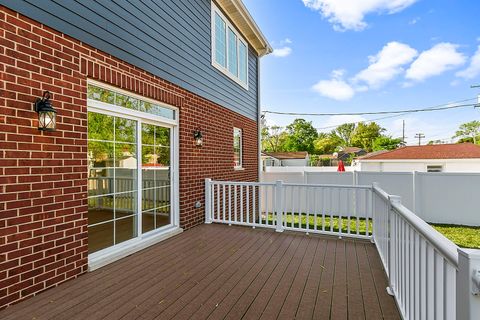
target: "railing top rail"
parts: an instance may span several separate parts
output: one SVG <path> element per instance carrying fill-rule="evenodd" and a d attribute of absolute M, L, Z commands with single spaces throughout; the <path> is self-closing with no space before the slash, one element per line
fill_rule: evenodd
<path fill-rule="evenodd" d="M 214 180 L 210 181 L 211 184 L 224 185 L 241 185 L 246 186 L 246 185 L 250 186 L 254 185 L 255 186 L 273 186 L 276 184 L 273 182 L 251 182 L 231 181 L 221 181 Z"/>
<path fill-rule="evenodd" d="M 368 185 L 347 185 L 327 184 L 313 184 L 293 183 L 285 183 L 282 185 L 287 186 L 303 186 L 319 188 L 340 188 L 359 189 L 372 189 L 372 186 Z"/>
<path fill-rule="evenodd" d="M 290 187 L 300 187 L 323 188 L 331 188 L 340 189 L 344 188 L 355 189 L 372 189 L 372 186 L 368 185 L 348 185 L 326 184 L 320 184 L 298 183 L 282 183 L 283 186 Z M 210 182 L 211 184 L 226 185 L 246 185 L 253 186 L 251 185 L 258 186 L 272 186 L 276 185 L 276 182 L 252 182 L 230 181 L 223 181 L 211 180 Z"/>
<path fill-rule="evenodd" d="M 393 209 L 405 219 L 410 224 L 424 237 L 446 258 L 456 267 L 458 267 L 458 246 L 444 236 L 427 223 L 412 212 L 400 203 L 393 202 L 392 205 Z"/>
<path fill-rule="evenodd" d="M 390 199 L 390 195 L 382 189 L 377 186 L 374 183 L 373 187 L 373 191 L 382 198 L 386 201 L 389 201 Z"/>

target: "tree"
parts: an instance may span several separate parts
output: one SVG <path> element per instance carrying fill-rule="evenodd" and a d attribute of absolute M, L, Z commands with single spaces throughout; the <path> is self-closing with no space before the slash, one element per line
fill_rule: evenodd
<path fill-rule="evenodd" d="M 332 154 L 339 146 L 343 145 L 344 141 L 337 135 L 334 133 L 327 134 L 323 133 L 321 133 L 314 143 L 315 151 L 315 153 L 320 154 Z"/>
<path fill-rule="evenodd" d="M 374 122 L 370 122 L 368 125 L 362 122 L 357 125 L 354 131 L 351 138 L 351 145 L 354 146 L 360 147 L 369 152 L 373 150 L 373 143 L 375 139 L 381 136 L 385 129 L 380 126 Z"/>
<path fill-rule="evenodd" d="M 400 138 L 393 138 L 390 136 L 379 136 L 374 140 L 372 148 L 373 151 L 386 150 L 392 150 L 397 149 L 401 144 L 402 146 L 402 139 Z"/>
<path fill-rule="evenodd" d="M 286 133 L 284 132 L 282 127 L 274 125 L 270 127 L 266 126 L 262 128 L 262 151 L 276 152 L 283 151 L 283 145 L 285 142 L 286 137 Z"/>
<path fill-rule="evenodd" d="M 344 146 L 351 146 L 351 143 L 352 137 L 357 126 L 353 123 L 346 123 L 339 126 L 334 130 L 333 130 L 331 134 L 336 134 L 343 142 Z"/>
<path fill-rule="evenodd" d="M 457 130 L 455 136 L 454 134 L 453 138 L 472 138 L 474 144 L 477 144 L 477 142 L 480 142 L 478 138 L 480 134 L 480 121 L 476 120 L 460 125 L 459 130 Z"/>
<path fill-rule="evenodd" d="M 286 132 L 287 134 L 285 138 L 284 151 L 306 151 L 310 153 L 314 153 L 314 142 L 317 138 L 318 134 L 316 129 L 313 127 L 312 123 L 307 121 L 303 119 L 296 119 L 286 127 Z"/>

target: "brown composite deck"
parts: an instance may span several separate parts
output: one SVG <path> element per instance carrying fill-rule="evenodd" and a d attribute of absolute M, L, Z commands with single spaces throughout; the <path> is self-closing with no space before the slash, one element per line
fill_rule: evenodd
<path fill-rule="evenodd" d="M 0 319 L 228 319 L 400 319 L 394 300 L 386 292 L 387 281 L 374 245 L 366 241 L 340 240 L 335 238 L 307 235 L 300 233 L 277 233 L 271 230 L 215 225 L 202 225 L 100 269 L 82 276 L 6 309 L 0 312 Z"/>

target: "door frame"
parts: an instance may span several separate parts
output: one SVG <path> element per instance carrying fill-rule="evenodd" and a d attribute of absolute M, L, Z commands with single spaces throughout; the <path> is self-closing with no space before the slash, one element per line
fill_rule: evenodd
<path fill-rule="evenodd" d="M 137 236 L 131 239 L 104 249 L 98 251 L 88 255 L 89 271 L 117 260 L 123 257 L 181 232 L 179 212 L 179 109 L 161 102 L 127 91 L 95 81 L 89 79 L 86 85 L 92 85 L 126 95 L 170 109 L 175 112 L 175 119 L 171 119 L 126 108 L 91 99 L 87 99 L 87 112 L 94 112 L 112 116 L 119 117 L 136 121 L 137 159 Z M 170 203 L 170 224 L 169 224 L 142 234 L 142 175 L 141 152 L 141 129 L 142 123 L 145 123 L 165 127 L 170 129 L 170 178 L 171 182 Z"/>

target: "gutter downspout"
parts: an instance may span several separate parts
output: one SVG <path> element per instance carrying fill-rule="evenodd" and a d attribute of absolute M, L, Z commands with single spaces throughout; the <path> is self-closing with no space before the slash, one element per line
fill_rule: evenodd
<path fill-rule="evenodd" d="M 258 55 L 256 59 L 257 61 L 257 72 L 256 76 L 257 80 L 257 126 L 258 152 L 257 156 L 258 162 L 258 176 L 257 180 L 260 181 L 261 174 L 262 170 L 261 153 L 261 102 L 260 93 L 261 89 L 260 80 L 260 58 Z"/>

